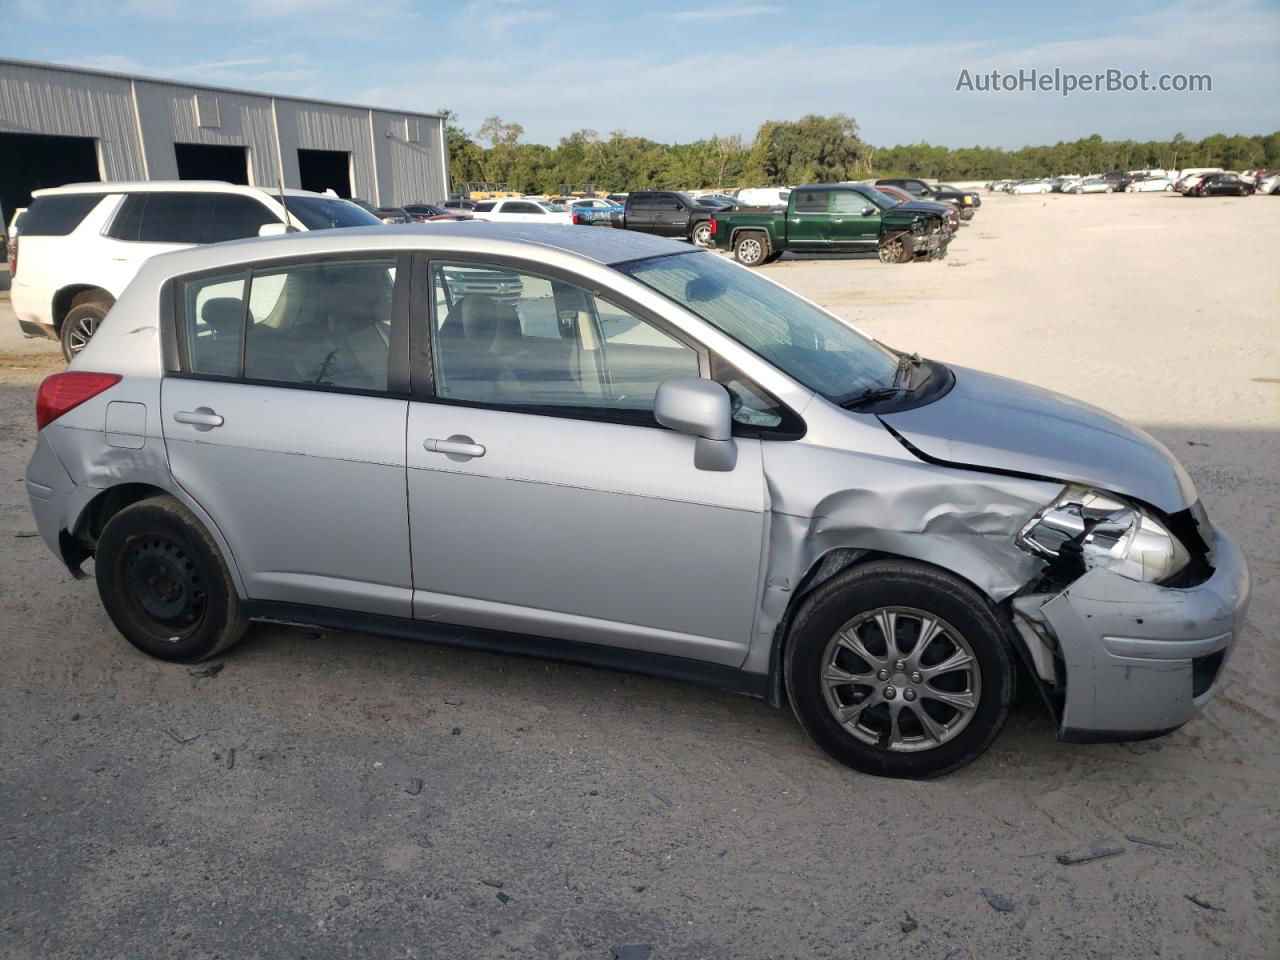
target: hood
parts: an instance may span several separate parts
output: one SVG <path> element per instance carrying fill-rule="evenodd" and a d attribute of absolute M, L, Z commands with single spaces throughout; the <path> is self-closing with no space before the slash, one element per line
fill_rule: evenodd
<path fill-rule="evenodd" d="M 954 212 L 956 208 L 949 204 L 932 201 L 916 200 L 914 201 L 905 201 L 890 209 L 900 211 L 908 211 L 939 215 L 945 217 Z"/>
<path fill-rule="evenodd" d="M 1021 382 L 962 367 L 951 367 L 956 379 L 951 391 L 930 404 L 901 412 L 880 414 L 880 420 L 927 458 L 954 465 L 1013 472 L 1085 484 L 1150 503 L 1166 513 L 1177 513 L 1196 501 L 1194 483 L 1166 448 L 1150 435 L 1097 407 Z"/>

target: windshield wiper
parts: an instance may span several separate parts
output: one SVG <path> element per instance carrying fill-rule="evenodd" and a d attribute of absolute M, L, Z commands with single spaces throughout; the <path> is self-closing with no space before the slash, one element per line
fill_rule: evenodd
<path fill-rule="evenodd" d="M 923 362 L 918 353 L 900 355 L 897 367 L 891 385 L 870 387 L 839 405 L 846 409 L 855 409 L 905 393 L 910 393 L 914 388 L 910 381 L 911 368 L 920 366 Z"/>
<path fill-rule="evenodd" d="M 909 388 L 900 386 L 890 387 L 870 387 L 848 400 L 844 401 L 839 405 L 845 409 L 852 410 L 872 403 L 891 398 L 900 394 L 910 392 Z"/>

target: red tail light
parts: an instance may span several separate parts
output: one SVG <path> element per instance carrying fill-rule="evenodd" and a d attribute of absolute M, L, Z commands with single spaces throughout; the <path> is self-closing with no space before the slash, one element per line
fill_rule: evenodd
<path fill-rule="evenodd" d="M 717 235 L 718 231 L 718 224 L 716 219 L 712 218 L 709 223 L 709 231 L 712 236 Z"/>
<path fill-rule="evenodd" d="M 18 263 L 18 238 L 14 237 L 8 242 L 7 249 L 7 260 L 10 277 L 13 278 L 16 274 Z"/>
<path fill-rule="evenodd" d="M 41 429 L 76 407 L 118 383 L 122 379 L 121 375 L 73 371 L 48 376 L 39 387 L 36 404 L 37 429 Z"/>

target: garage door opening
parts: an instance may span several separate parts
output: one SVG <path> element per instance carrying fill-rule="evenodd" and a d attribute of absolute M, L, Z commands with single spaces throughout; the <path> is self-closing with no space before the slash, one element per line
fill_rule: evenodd
<path fill-rule="evenodd" d="M 247 148 L 240 146 L 174 143 L 179 180 L 215 180 L 248 186 Z"/>
<path fill-rule="evenodd" d="M 16 208 L 30 205 L 32 190 L 77 182 L 99 181 L 101 177 L 96 142 L 93 138 L 15 133 L 0 133 L 0 208 L 3 212 L 0 231 L 4 229 Z"/>
<path fill-rule="evenodd" d="M 301 189 L 318 192 L 332 189 L 340 198 L 351 199 L 351 176 L 350 153 L 345 151 L 312 150 L 298 149 L 298 157 Z"/>

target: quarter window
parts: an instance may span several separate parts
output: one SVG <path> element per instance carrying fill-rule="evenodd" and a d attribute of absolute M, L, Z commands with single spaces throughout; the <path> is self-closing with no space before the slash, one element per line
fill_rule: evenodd
<path fill-rule="evenodd" d="M 656 387 L 666 379 L 699 376 L 698 352 L 653 324 L 581 288 L 563 281 L 501 267 L 469 264 L 435 264 L 432 270 L 435 391 L 443 399 L 526 408 L 533 412 L 555 409 L 611 412 L 636 422 L 651 423 Z"/>
<path fill-rule="evenodd" d="M 22 233 L 28 236 L 65 236 L 74 231 L 88 214 L 103 198 L 104 194 L 73 194 L 40 196 L 34 199 L 22 222 Z"/>

